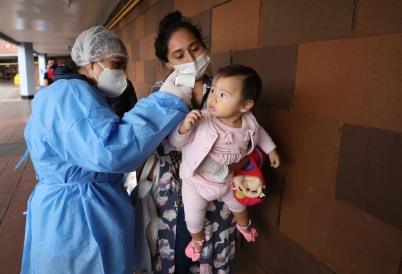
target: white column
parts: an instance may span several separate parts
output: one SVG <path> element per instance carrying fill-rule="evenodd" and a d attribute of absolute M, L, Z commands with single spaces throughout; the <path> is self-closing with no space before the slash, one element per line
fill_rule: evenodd
<path fill-rule="evenodd" d="M 38 57 L 38 61 L 39 75 L 40 85 L 41 87 L 44 86 L 44 75 L 47 70 L 46 63 L 46 54 L 39 54 Z"/>
<path fill-rule="evenodd" d="M 18 63 L 20 79 L 20 90 L 22 99 L 33 99 L 36 92 L 35 79 L 34 65 L 33 50 L 33 43 L 19 43 L 18 46 Z"/>

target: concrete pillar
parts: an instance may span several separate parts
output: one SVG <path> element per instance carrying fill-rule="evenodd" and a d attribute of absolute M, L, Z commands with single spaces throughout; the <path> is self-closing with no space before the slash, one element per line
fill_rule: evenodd
<path fill-rule="evenodd" d="M 46 61 L 47 55 L 45 54 L 39 54 L 38 57 L 38 62 L 39 74 L 40 86 L 43 87 L 44 85 L 44 75 L 47 70 L 47 65 Z"/>
<path fill-rule="evenodd" d="M 33 43 L 19 43 L 18 46 L 18 63 L 20 79 L 20 90 L 22 99 L 33 99 L 36 92 L 35 79 L 34 65 L 33 50 Z"/>

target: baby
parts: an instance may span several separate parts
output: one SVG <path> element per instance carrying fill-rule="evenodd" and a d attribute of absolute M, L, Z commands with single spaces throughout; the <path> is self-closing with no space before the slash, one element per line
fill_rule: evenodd
<path fill-rule="evenodd" d="M 214 78 L 209 96 L 207 100 L 207 108 L 203 110 L 192 110 L 181 124 L 169 134 L 169 140 L 171 144 L 182 151 L 182 162 L 180 166 L 180 176 L 183 180 L 182 193 L 187 227 L 193 239 L 185 250 L 186 255 L 194 261 L 198 260 L 204 240 L 204 221 L 207 203 L 216 199 L 221 198 L 233 213 L 237 222 L 236 227 L 244 236 L 247 241 L 254 241 L 257 234 L 256 230 L 250 227 L 251 223 L 246 206 L 241 204 L 235 199 L 232 190 L 233 173 L 228 174 L 222 181 L 218 181 L 215 177 L 210 174 L 196 170 L 207 155 L 220 164 L 229 164 L 236 163 L 252 152 L 257 145 L 267 154 L 273 167 L 277 168 L 281 162 L 275 145 L 267 133 L 257 122 L 250 110 L 260 95 L 262 84 L 260 77 L 253 69 L 240 65 L 232 65 L 220 69 Z"/>

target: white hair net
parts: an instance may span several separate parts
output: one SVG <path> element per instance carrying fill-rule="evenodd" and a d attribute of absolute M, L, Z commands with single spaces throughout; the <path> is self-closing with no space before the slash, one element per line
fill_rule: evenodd
<path fill-rule="evenodd" d="M 126 48 L 122 41 L 111 31 L 105 27 L 101 26 L 95 26 L 81 33 L 76 40 L 71 52 L 71 56 L 74 62 L 79 66 L 83 66 L 90 63 L 100 61 L 111 57 L 120 56 L 125 57 L 128 61 L 129 57 Z"/>

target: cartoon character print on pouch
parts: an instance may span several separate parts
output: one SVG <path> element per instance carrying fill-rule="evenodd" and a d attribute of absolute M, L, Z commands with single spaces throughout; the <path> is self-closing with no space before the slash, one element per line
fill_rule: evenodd
<path fill-rule="evenodd" d="M 244 205 L 249 206 L 257 204 L 262 202 L 265 196 L 266 183 L 263 177 L 260 169 L 267 156 L 263 151 L 256 147 L 252 153 L 247 156 L 250 158 L 250 163 L 247 167 L 235 171 L 232 185 L 235 198 L 238 202 Z"/>

